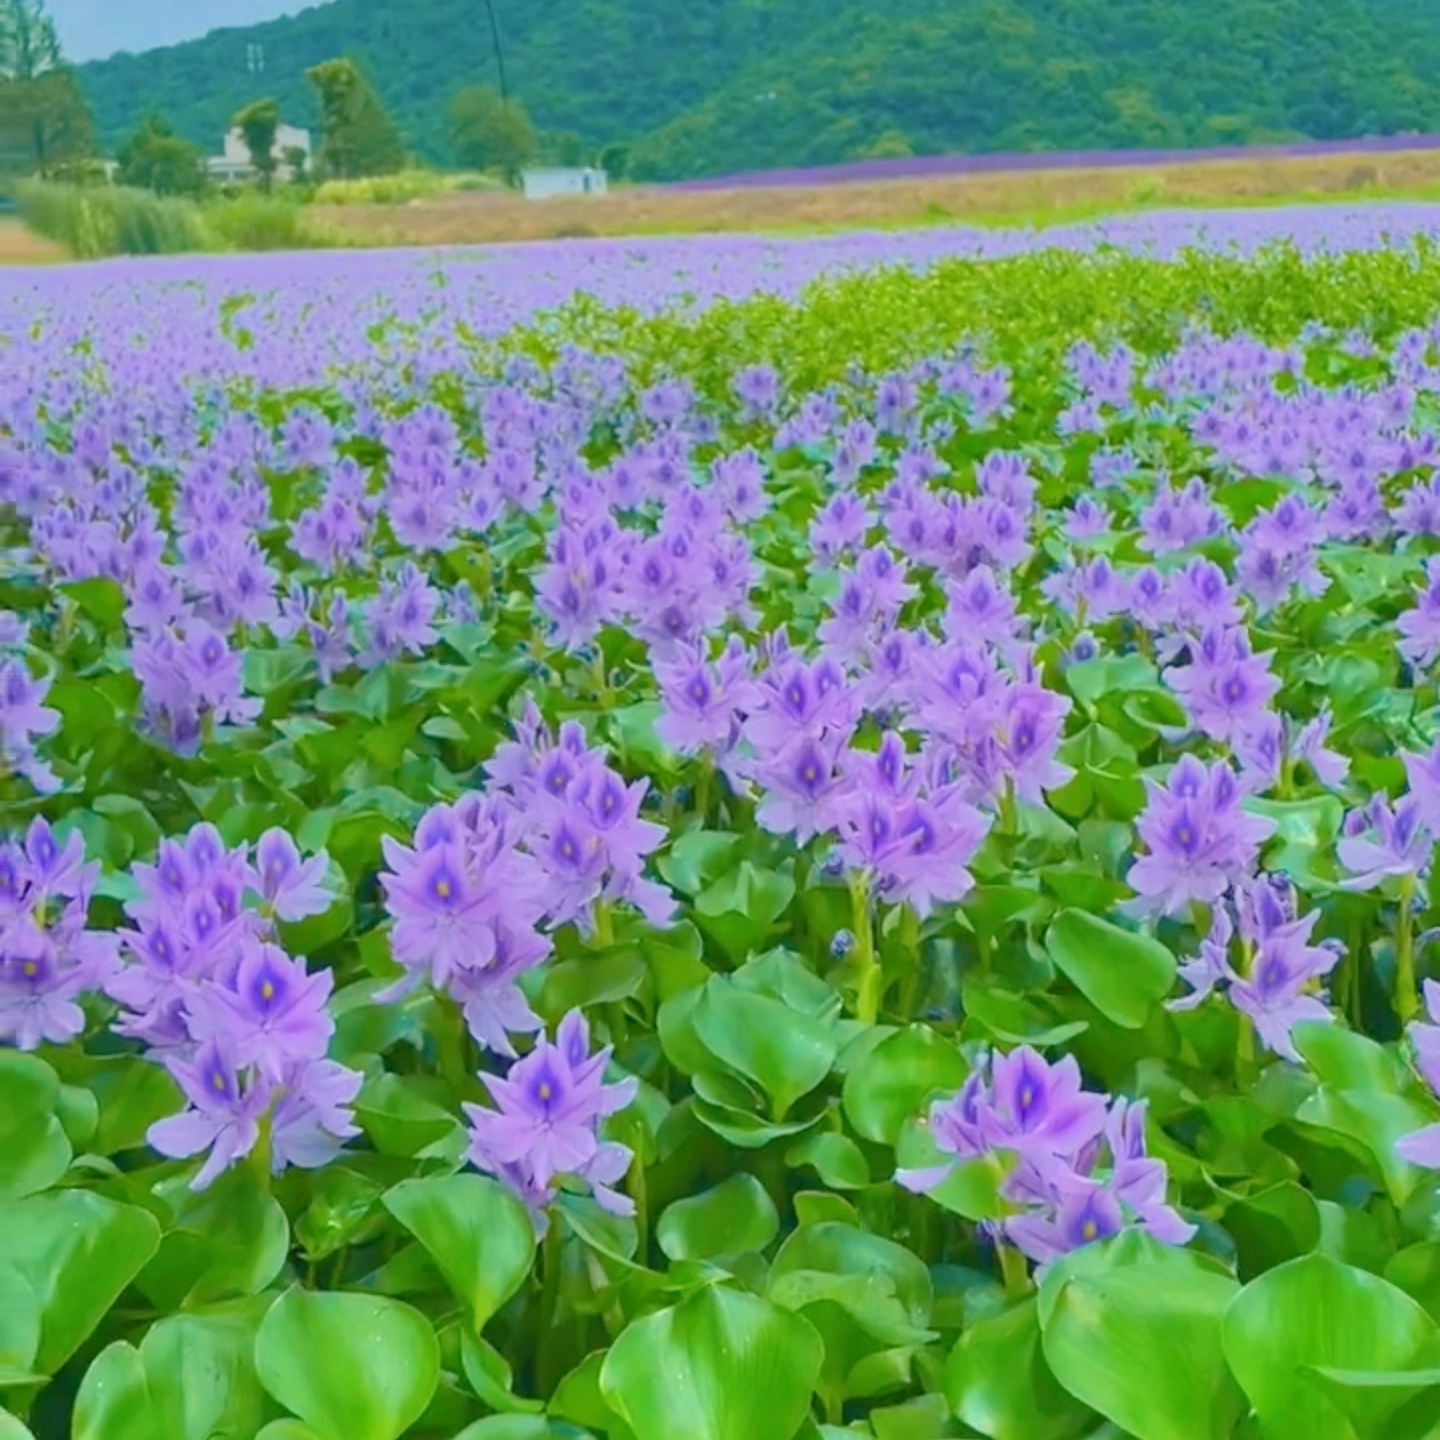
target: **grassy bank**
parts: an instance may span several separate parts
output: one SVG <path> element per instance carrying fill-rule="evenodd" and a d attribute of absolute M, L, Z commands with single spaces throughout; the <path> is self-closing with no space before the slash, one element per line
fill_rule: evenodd
<path fill-rule="evenodd" d="M 603 196 L 531 202 L 487 177 L 410 172 L 392 177 L 326 184 L 304 205 L 298 196 L 247 194 L 193 202 L 117 187 L 30 185 L 20 191 L 21 213 L 30 229 L 79 257 L 197 251 L 302 249 L 317 246 L 423 246 L 611 236 L 731 232 L 790 235 L 950 224 L 1043 226 L 1163 207 L 1222 208 L 1283 203 L 1440 199 L 1440 151 L 1414 151 L 1372 156 L 1270 157 L 1153 166 L 1006 172 L 803 186 L 702 191 L 620 186 Z"/>
<path fill-rule="evenodd" d="M 304 206 L 289 197 L 246 194 L 198 202 L 177 198 L 162 198 L 149 191 L 117 186 L 78 186 L 32 183 L 17 188 L 18 212 L 32 233 L 61 245 L 75 258 L 90 259 L 121 255 L 150 255 L 208 251 L 297 249 L 322 242 L 306 228 Z"/>

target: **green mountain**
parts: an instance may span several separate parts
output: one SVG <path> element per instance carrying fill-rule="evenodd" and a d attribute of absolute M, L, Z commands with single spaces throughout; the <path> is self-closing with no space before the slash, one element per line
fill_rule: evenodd
<path fill-rule="evenodd" d="M 574 132 L 590 147 L 629 142 L 633 172 L 644 178 L 696 177 L 756 168 L 825 164 L 880 153 L 1181 147 L 1440 130 L 1440 8 L 1429 0 L 813 0 L 494 0 L 509 87 L 544 132 Z M 361 62 L 419 158 L 449 164 L 443 120 L 447 98 L 464 85 L 495 82 L 496 66 L 485 0 L 332 0 L 285 20 L 213 33 L 195 42 L 84 65 L 78 72 L 104 144 L 111 149 L 149 110 L 165 114 L 179 132 L 214 152 L 233 111 L 254 98 L 271 94 L 290 123 L 315 123 L 305 68 L 343 53 Z M 256 46 L 263 48 L 263 73 L 250 69 Z"/>

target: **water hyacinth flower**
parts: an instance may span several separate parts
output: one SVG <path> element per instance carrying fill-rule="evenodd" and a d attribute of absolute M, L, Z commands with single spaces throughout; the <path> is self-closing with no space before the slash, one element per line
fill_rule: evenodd
<path fill-rule="evenodd" d="M 1052 1064 L 1029 1046 L 985 1059 L 955 1096 L 933 1102 L 928 1121 L 932 1142 L 949 1160 L 921 1170 L 898 1170 L 895 1179 L 902 1187 L 923 1194 L 940 1187 L 960 1162 L 996 1158 L 1010 1165 L 1000 1190 L 1012 1213 L 994 1225 L 996 1234 L 1042 1268 L 1083 1245 L 1108 1238 L 1131 1224 L 1166 1244 L 1184 1245 L 1197 1232 L 1166 1201 L 1166 1166 L 1145 1153 L 1144 1104 L 1084 1091 L 1077 1062 L 1069 1055 Z"/>
<path fill-rule="evenodd" d="M 1139 898 L 1132 907 L 1142 915 L 1176 915 L 1193 902 L 1213 903 L 1232 885 L 1244 881 L 1254 869 L 1260 845 L 1275 829 L 1275 821 L 1246 814 L 1242 807 L 1245 792 L 1235 772 L 1223 761 L 1208 767 L 1194 755 L 1184 755 L 1162 785 L 1147 780 L 1147 807 L 1136 823 L 1137 833 L 1148 851 L 1133 863 L 1126 879 Z"/>
<path fill-rule="evenodd" d="M 327 1009 L 334 979 L 329 969 L 313 972 L 281 948 L 275 927 L 281 906 L 307 915 L 328 907 L 329 897 L 313 883 L 312 862 L 302 861 L 289 837 L 262 835 L 257 868 L 246 845 L 228 849 L 213 826 L 201 824 L 181 840 L 162 840 L 154 864 L 138 863 L 131 870 L 139 895 L 125 904 L 133 927 L 118 934 L 126 961 L 105 979 L 105 992 L 122 1007 L 115 1031 L 149 1046 L 149 1056 L 175 1076 L 188 1109 L 151 1125 L 147 1139 L 159 1153 L 181 1160 L 209 1152 L 189 1185 L 198 1191 L 254 1151 L 267 1124 L 271 1142 L 263 1161 L 273 1175 L 292 1165 L 314 1168 L 328 1163 L 357 1131 L 349 1110 L 364 1077 L 325 1057 L 336 1026 Z M 329 867 L 322 854 L 318 871 Z"/>
<path fill-rule="evenodd" d="M 591 1056 L 587 1021 L 581 1011 L 573 1010 L 562 1019 L 553 1042 L 541 1035 L 530 1053 L 513 1064 L 505 1078 L 481 1073 L 494 1108 L 465 1103 L 471 1141 L 466 1155 L 472 1165 L 505 1183 L 529 1209 L 538 1233 L 543 1234 L 549 1223 L 545 1211 L 558 1194 L 557 1180 L 567 1178 L 583 1182 L 601 1207 L 620 1216 L 634 1214 L 634 1202 L 612 1188 L 628 1170 L 632 1154 L 628 1147 L 599 1139 L 599 1121 L 631 1104 L 639 1084 L 633 1077 L 609 1084 L 602 1079 L 611 1054 L 608 1047 Z"/>
<path fill-rule="evenodd" d="M 1304 1021 L 1327 1023 L 1333 1018 L 1318 983 L 1332 971 L 1343 955 L 1343 947 L 1334 939 L 1310 944 L 1320 911 L 1297 917 L 1294 890 L 1282 877 L 1264 876 L 1239 887 L 1213 910 L 1210 932 L 1202 942 L 1198 957 L 1180 965 L 1179 975 L 1192 992 L 1168 1003 L 1174 1011 L 1195 1009 L 1215 992 L 1223 993 L 1234 1008 L 1249 1019 L 1264 1047 L 1295 1063 L 1300 1059 L 1290 1035 L 1295 1025 Z M 1237 964 L 1231 954 L 1236 937 L 1242 950 Z"/>
<path fill-rule="evenodd" d="M 112 933 L 87 930 L 87 910 L 99 873 L 99 865 L 85 863 L 83 841 L 75 831 L 60 845 L 45 819 L 35 819 L 21 842 L 12 838 L 0 843 L 0 1041 L 28 1051 L 45 1044 L 65 1045 L 83 1032 L 86 1018 L 78 1002 L 83 993 L 101 989 L 118 968 L 118 941 Z"/>
<path fill-rule="evenodd" d="M 1422 988 L 1428 1022 L 1412 1021 L 1407 1028 L 1416 1070 L 1433 1095 L 1440 1096 L 1440 983 L 1426 978 Z M 1429 1169 L 1440 1169 L 1440 1123 L 1435 1123 L 1400 1137 L 1395 1144 L 1396 1153 L 1409 1163 Z"/>

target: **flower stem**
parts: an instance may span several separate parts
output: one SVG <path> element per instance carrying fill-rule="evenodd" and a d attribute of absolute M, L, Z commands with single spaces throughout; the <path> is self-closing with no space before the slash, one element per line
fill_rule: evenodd
<path fill-rule="evenodd" d="M 635 1206 L 635 1220 L 637 1231 L 637 1262 L 645 1266 L 648 1262 L 648 1244 L 647 1235 L 648 1213 L 648 1197 L 645 1170 L 641 1151 L 637 1142 L 627 1176 L 627 1191 Z"/>
<path fill-rule="evenodd" d="M 996 1251 L 1007 1297 L 1018 1300 L 1028 1292 L 1030 1284 L 1025 1258 L 1020 1251 L 1003 1241 L 997 1241 Z"/>
<path fill-rule="evenodd" d="M 851 874 L 848 882 L 852 907 L 852 931 L 854 935 L 857 978 L 856 1018 L 863 1024 L 874 1024 L 878 1016 L 882 978 L 876 955 L 870 909 L 869 882 L 866 873 L 858 871 Z"/>
<path fill-rule="evenodd" d="M 1415 880 L 1413 876 L 1407 875 L 1400 879 L 1395 939 L 1395 1007 L 1402 1024 L 1412 1020 L 1419 1008 L 1417 993 L 1414 956 L 1412 904 Z"/>
<path fill-rule="evenodd" d="M 605 950 L 610 948 L 615 944 L 614 937 L 613 919 L 609 906 L 603 901 L 597 901 L 594 906 L 594 949 Z"/>
<path fill-rule="evenodd" d="M 998 801 L 998 832 L 1005 836 L 1014 836 L 1018 834 L 1018 815 L 1013 777 L 1006 774 L 1003 790 Z"/>

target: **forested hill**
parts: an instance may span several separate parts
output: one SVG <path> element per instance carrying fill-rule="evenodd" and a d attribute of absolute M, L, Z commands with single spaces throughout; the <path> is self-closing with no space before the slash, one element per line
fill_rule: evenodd
<path fill-rule="evenodd" d="M 495 0 L 509 87 L 543 131 L 574 132 L 590 147 L 629 141 L 633 172 L 647 178 L 678 178 L 770 167 L 828 163 L 880 153 L 1196 146 L 1440 130 L 1440 6 L 1430 0 Z M 496 80 L 495 57 L 484 0 L 332 0 L 288 19 L 213 34 L 187 44 L 85 65 L 79 72 L 103 141 L 110 148 L 150 110 L 165 114 L 180 132 L 213 152 L 234 110 L 254 98 L 271 94 L 290 123 L 314 123 L 305 68 L 340 54 L 360 60 L 420 158 L 447 164 L 443 109 L 457 88 Z M 251 45 L 263 46 L 264 72 L 252 74 L 246 60 Z"/>

